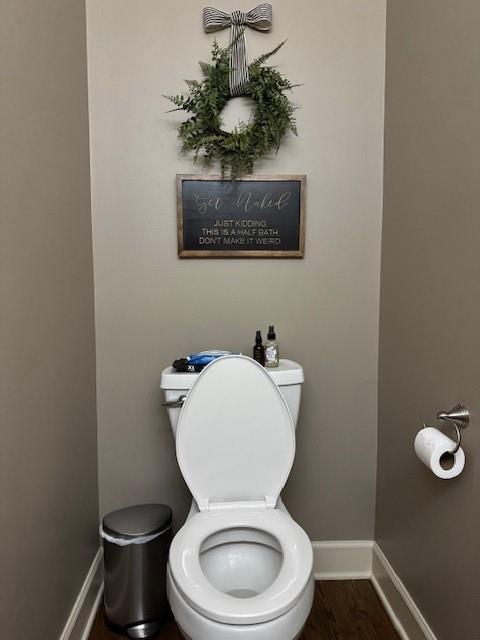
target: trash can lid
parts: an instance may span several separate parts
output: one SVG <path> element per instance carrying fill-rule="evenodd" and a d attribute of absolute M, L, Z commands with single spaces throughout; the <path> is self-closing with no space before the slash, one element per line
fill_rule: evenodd
<path fill-rule="evenodd" d="M 171 525 L 172 519 L 172 511 L 169 506 L 162 504 L 144 504 L 142 505 L 136 505 L 111 512 L 104 516 L 103 521 L 103 528 L 105 532 L 111 535 L 117 535 L 134 538 L 155 533 L 167 528 Z"/>

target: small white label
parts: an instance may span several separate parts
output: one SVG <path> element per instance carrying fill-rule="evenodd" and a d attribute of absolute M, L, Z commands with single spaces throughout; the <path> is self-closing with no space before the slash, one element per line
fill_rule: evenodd
<path fill-rule="evenodd" d="M 277 362 L 277 348 L 274 346 L 267 346 L 266 349 L 266 362 L 275 363 Z"/>

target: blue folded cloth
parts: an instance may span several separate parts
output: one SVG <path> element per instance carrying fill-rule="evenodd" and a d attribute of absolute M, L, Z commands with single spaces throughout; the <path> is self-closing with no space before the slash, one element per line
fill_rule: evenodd
<path fill-rule="evenodd" d="M 188 364 L 197 365 L 207 365 L 212 361 L 220 357 L 233 354 L 229 351 L 217 350 L 206 350 L 208 351 L 203 351 L 187 356 Z"/>
<path fill-rule="evenodd" d="M 185 358 L 181 358 L 174 361 L 172 366 L 175 371 L 181 373 L 187 372 L 190 373 L 198 373 L 203 370 L 204 367 L 217 358 L 228 355 L 232 355 L 232 352 L 220 350 L 209 350 L 190 355 Z"/>

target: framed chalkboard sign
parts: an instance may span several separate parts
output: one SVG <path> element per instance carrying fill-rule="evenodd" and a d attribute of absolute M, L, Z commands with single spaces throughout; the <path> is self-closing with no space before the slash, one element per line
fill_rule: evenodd
<path fill-rule="evenodd" d="M 305 237 L 305 193 L 306 175 L 250 176 L 235 180 L 224 179 L 220 176 L 192 175 L 177 175 L 177 188 L 178 254 L 180 258 L 218 258 L 222 257 L 247 258 L 303 258 Z"/>

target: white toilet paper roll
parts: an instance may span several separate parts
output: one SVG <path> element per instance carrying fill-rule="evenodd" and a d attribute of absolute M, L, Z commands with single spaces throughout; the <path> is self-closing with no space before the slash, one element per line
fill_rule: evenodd
<path fill-rule="evenodd" d="M 464 468 L 465 462 L 465 454 L 461 447 L 454 455 L 453 465 L 449 468 L 445 468 L 441 465 L 442 460 L 448 460 L 452 451 L 456 448 L 456 443 L 439 430 L 433 427 L 425 427 L 420 430 L 416 436 L 414 444 L 416 454 L 421 461 L 438 477 L 442 479 L 449 479 L 454 478 L 461 474 Z"/>

